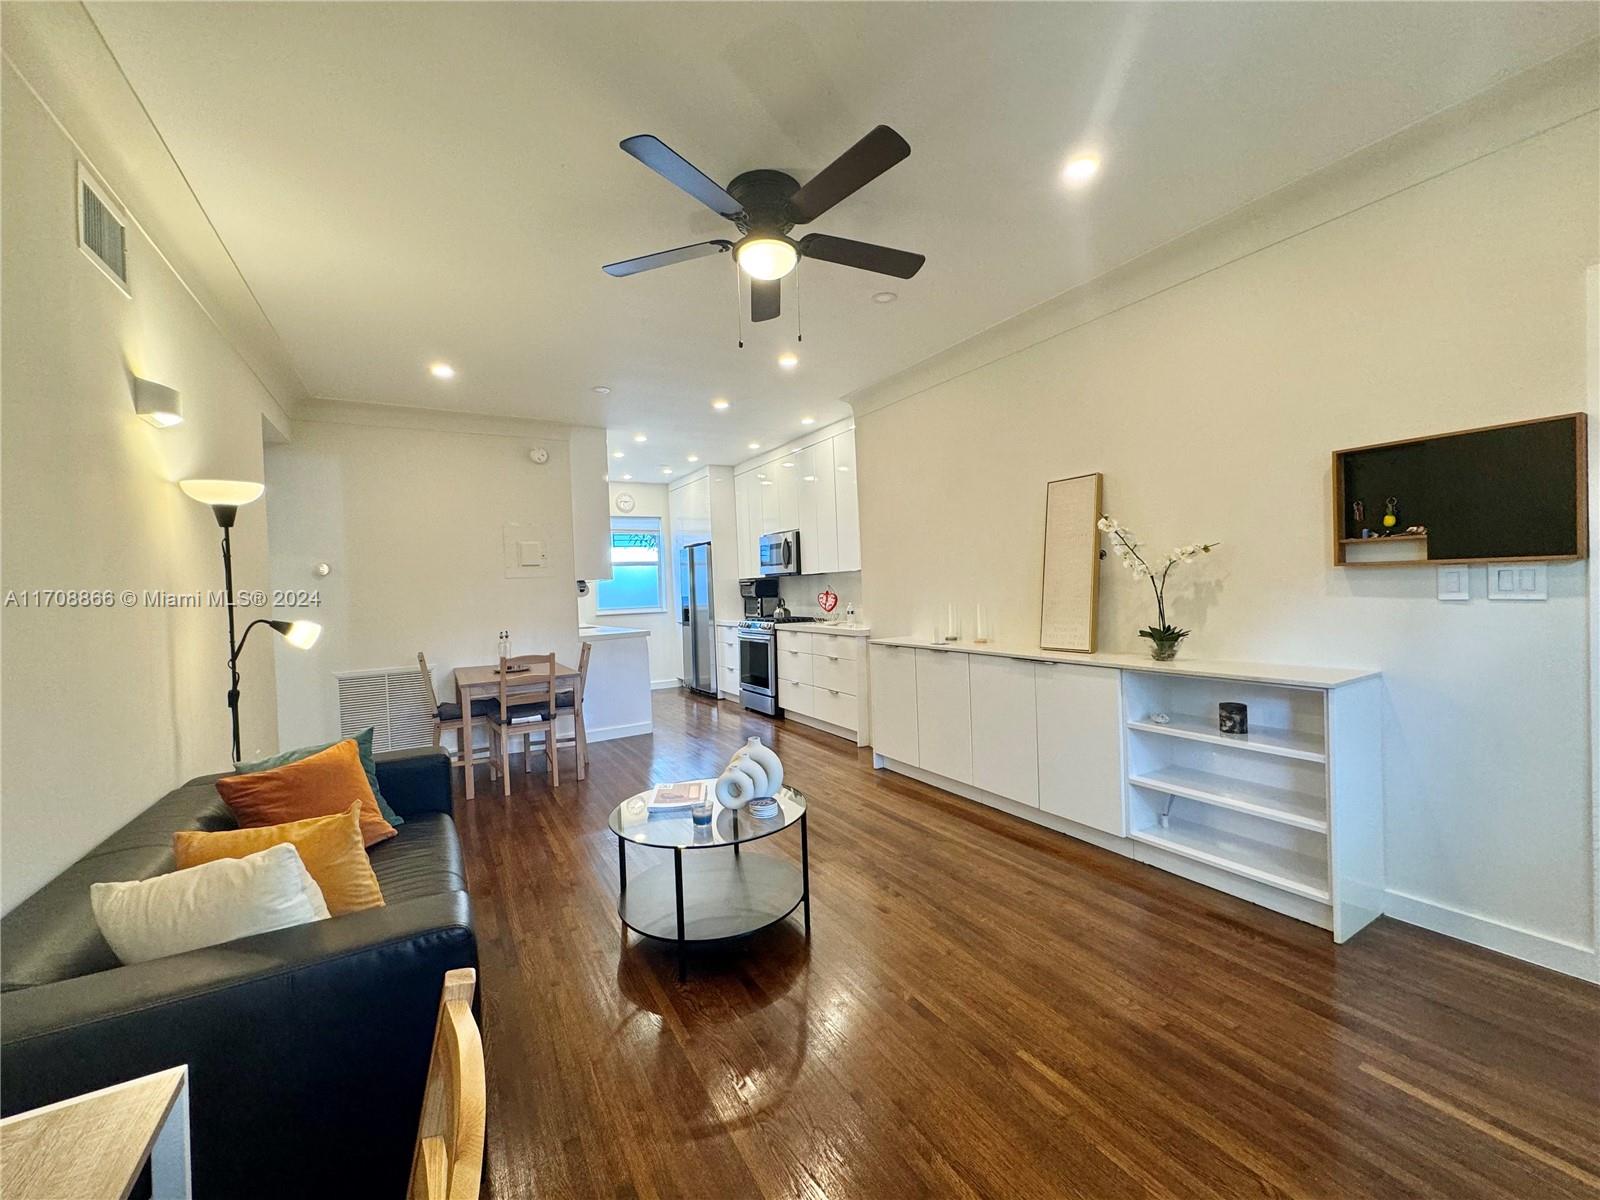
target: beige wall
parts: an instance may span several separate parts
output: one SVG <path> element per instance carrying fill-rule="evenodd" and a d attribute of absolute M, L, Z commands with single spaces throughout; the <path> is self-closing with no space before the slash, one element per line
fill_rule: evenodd
<path fill-rule="evenodd" d="M 506 419 L 478 418 L 368 405 L 317 403 L 297 411 L 294 439 L 267 451 L 272 580 L 279 589 L 317 588 L 322 603 L 306 615 L 323 622 L 324 635 L 308 653 L 279 647 L 279 725 L 284 745 L 308 744 L 338 736 L 336 672 L 414 665 L 418 651 L 426 651 L 442 699 L 449 697 L 446 672 L 455 666 L 493 661 L 499 629 L 511 629 L 514 652 L 575 653 L 577 617 L 567 427 Z M 502 528 L 507 521 L 535 525 L 546 547 L 547 565 L 537 578 L 506 578 Z M 541 444 L 550 451 L 546 464 L 531 463 L 528 451 Z M 329 563 L 332 574 L 320 580 L 312 572 L 317 562 Z"/>
<path fill-rule="evenodd" d="M 222 587 L 218 531 L 208 511 L 182 495 L 173 481 L 194 476 L 262 479 L 262 413 L 279 414 L 275 403 L 137 227 L 128 229 L 132 299 L 125 298 L 75 246 L 75 151 L 71 142 L 7 63 L 0 70 L 4 170 L 0 188 L 4 241 L 0 374 L 4 531 L 0 554 L 0 588 L 7 592 L 39 588 L 192 591 Z M 220 609 L 159 609 L 118 605 L 108 609 L 3 609 L 3 814 L 0 818 L 0 905 L 8 910 L 173 785 L 228 764 L 226 625 Z M 247 756 L 277 748 L 273 656 L 266 639 L 252 640 L 243 663 L 243 743 Z M 158 432 L 135 417 L 131 402 L 130 371 L 179 389 L 186 419 L 180 428 Z M 266 587 L 266 512 L 258 505 L 241 510 L 234 538 L 237 586 Z"/>
<path fill-rule="evenodd" d="M 1173 582 L 1170 617 L 1195 631 L 1183 654 L 1297 664 L 1373 665 L 1384 671 L 1388 883 L 1404 916 L 1592 974 L 1593 874 L 1587 700 L 1594 651 L 1586 637 L 1587 564 L 1551 565 L 1548 603 L 1488 603 L 1483 568 L 1475 569 L 1471 604 L 1439 603 L 1432 569 L 1365 571 L 1331 568 L 1329 453 L 1339 447 L 1585 409 L 1585 271 L 1600 255 L 1592 62 L 1559 97 L 1511 96 L 1496 123 L 1486 114 L 1364 157 L 1358 174 L 1333 175 L 1124 271 L 1116 278 L 977 339 L 857 400 L 866 601 L 879 633 L 929 633 L 947 602 L 992 613 L 998 642 L 1038 646 L 1044 482 L 1103 471 L 1106 508 L 1158 549 L 1209 538 L 1224 543 L 1214 557 Z M 1108 560 L 1101 575 L 1100 648 L 1137 651 L 1136 629 L 1154 620 L 1148 589 Z"/>

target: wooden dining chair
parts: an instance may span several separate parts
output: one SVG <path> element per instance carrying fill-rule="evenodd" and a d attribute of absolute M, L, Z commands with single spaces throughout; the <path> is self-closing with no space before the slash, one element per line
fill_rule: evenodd
<path fill-rule="evenodd" d="M 511 739 L 520 734 L 524 737 L 524 771 L 531 771 L 534 733 L 541 733 L 552 787 L 559 787 L 559 771 L 553 714 L 555 701 L 556 655 L 551 653 L 540 655 L 522 655 L 500 658 L 498 714 L 492 725 L 504 794 L 510 796 L 509 760 Z M 517 681 L 517 692 L 507 694 L 508 678 Z M 512 674 L 507 668 L 526 664 L 529 670 Z"/>
<path fill-rule="evenodd" d="M 432 721 L 432 735 L 434 748 L 442 748 L 442 734 L 446 731 L 454 731 L 457 738 L 457 756 L 451 759 L 452 765 L 461 764 L 466 772 L 472 769 L 471 739 L 466 731 L 461 706 L 458 702 L 440 702 L 436 694 L 431 670 L 423 652 L 418 651 L 417 659 L 426 690 Z M 472 701 L 471 714 L 474 719 L 492 718 L 498 714 L 500 704 L 494 697 L 481 697 Z"/>
<path fill-rule="evenodd" d="M 592 644 L 584 641 L 581 648 L 578 675 L 573 689 L 560 691 L 557 696 L 555 726 L 564 714 L 572 717 L 572 733 L 564 738 L 557 732 L 557 747 L 570 744 L 574 747 L 577 778 L 580 782 L 585 779 L 589 760 L 584 719 L 584 698 Z"/>
<path fill-rule="evenodd" d="M 408 1200 L 477 1200 L 481 1185 L 486 1118 L 486 1081 L 482 1039 L 471 1009 L 477 972 L 471 968 L 457 968 L 445 974 L 408 1191 Z"/>

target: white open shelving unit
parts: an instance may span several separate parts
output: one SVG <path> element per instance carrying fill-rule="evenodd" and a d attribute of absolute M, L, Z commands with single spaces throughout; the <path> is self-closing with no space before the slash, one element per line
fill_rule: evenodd
<path fill-rule="evenodd" d="M 1125 669 L 1122 682 L 1129 837 L 1136 843 L 1135 857 L 1331 929 L 1342 942 L 1382 911 L 1381 731 L 1376 680 L 1356 680 L 1339 687 L 1274 684 Z M 1248 706 L 1249 733 L 1240 735 L 1219 732 L 1218 703 L 1235 700 Z"/>

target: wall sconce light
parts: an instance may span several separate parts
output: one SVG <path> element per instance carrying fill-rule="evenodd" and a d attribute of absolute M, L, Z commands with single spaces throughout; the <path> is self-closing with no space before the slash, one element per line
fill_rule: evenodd
<path fill-rule="evenodd" d="M 175 389 L 160 383 L 135 376 L 133 380 L 133 392 L 136 413 L 149 424 L 159 428 L 167 428 L 181 424 L 182 418 L 179 393 Z"/>

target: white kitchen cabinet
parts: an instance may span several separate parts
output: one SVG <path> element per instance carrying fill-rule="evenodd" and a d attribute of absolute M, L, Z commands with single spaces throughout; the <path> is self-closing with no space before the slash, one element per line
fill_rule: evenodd
<path fill-rule="evenodd" d="M 1121 707 L 1118 671 L 1072 664 L 1036 662 L 1034 666 L 1037 713 L 1039 807 L 1044 811 L 1121 837 L 1127 834 L 1123 789 Z"/>
<path fill-rule="evenodd" d="M 919 725 L 916 650 L 906 647 L 870 646 L 869 653 L 871 688 L 871 735 L 874 754 L 914 766 L 919 764 Z"/>
<path fill-rule="evenodd" d="M 837 541 L 837 565 L 835 569 L 839 571 L 856 571 L 861 569 L 861 551 L 857 486 L 855 433 L 853 429 L 836 435 L 831 440 L 834 476 Z"/>
<path fill-rule="evenodd" d="M 925 770 L 965 783 L 972 783 L 972 736 L 970 684 L 967 655 L 963 653 L 918 649 L 916 653 L 916 686 L 919 765 Z"/>
<path fill-rule="evenodd" d="M 778 522 L 776 529 L 780 531 L 795 530 L 800 527 L 800 482 L 799 457 L 797 453 L 791 452 L 782 456 L 768 467 L 777 483 L 776 490 L 778 501 Z"/>
<path fill-rule="evenodd" d="M 759 498 L 756 494 L 757 480 L 752 472 L 734 476 L 736 521 L 736 537 L 738 574 L 741 579 L 754 578 L 759 572 L 758 542 L 760 521 Z"/>
<path fill-rule="evenodd" d="M 768 463 L 756 471 L 756 475 L 761 516 L 758 534 L 764 534 L 778 531 L 784 528 L 782 521 L 781 501 L 776 477 L 777 469 L 775 463 Z"/>
<path fill-rule="evenodd" d="M 834 481 L 832 438 L 802 449 L 796 458 L 799 475 L 800 506 L 801 560 L 806 574 L 829 573 L 839 570 L 839 531 L 837 525 L 836 488 Z"/>
<path fill-rule="evenodd" d="M 972 758 L 972 783 L 978 787 L 1024 805 L 1039 806 L 1039 744 L 1036 710 L 1034 662 L 993 656 L 971 656 L 968 663 L 971 688 Z"/>

